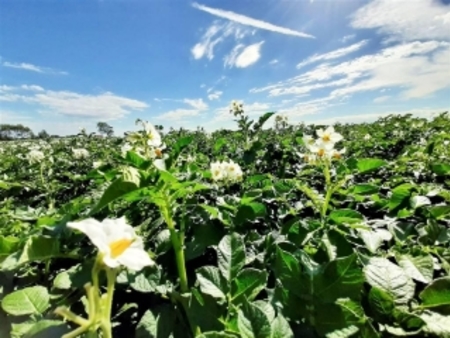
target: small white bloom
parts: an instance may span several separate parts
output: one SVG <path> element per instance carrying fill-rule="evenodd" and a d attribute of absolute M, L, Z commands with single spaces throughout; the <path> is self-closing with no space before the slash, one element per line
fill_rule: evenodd
<path fill-rule="evenodd" d="M 132 150 L 134 148 L 128 143 L 124 143 L 126 144 L 122 145 L 121 150 L 122 156 L 125 157 L 128 151 Z"/>
<path fill-rule="evenodd" d="M 147 138 L 148 138 L 147 143 L 150 146 L 157 147 L 161 147 L 162 141 L 161 136 L 155 127 L 151 123 L 147 122 L 143 122 L 144 128 Z"/>
<path fill-rule="evenodd" d="M 103 163 L 102 161 L 94 161 L 93 164 L 93 168 L 96 169 L 100 167 Z"/>
<path fill-rule="evenodd" d="M 310 146 L 310 151 L 318 158 L 331 158 L 334 154 L 334 144 L 330 143 L 316 142 L 314 145 Z"/>
<path fill-rule="evenodd" d="M 72 148 L 73 157 L 76 159 L 81 159 L 89 157 L 89 153 L 86 149 L 82 148 L 76 149 Z"/>
<path fill-rule="evenodd" d="M 370 134 L 366 134 L 364 137 L 364 140 L 368 141 L 369 140 L 372 138 Z"/>
<path fill-rule="evenodd" d="M 308 135 L 304 135 L 302 138 L 303 141 L 305 146 L 309 149 L 309 148 L 315 144 L 315 140 L 312 136 Z"/>
<path fill-rule="evenodd" d="M 44 153 L 38 150 L 31 150 L 26 156 L 28 160 L 30 163 L 31 164 L 37 163 L 42 161 L 45 157 Z"/>
<path fill-rule="evenodd" d="M 333 145 L 343 139 L 342 135 L 336 132 L 335 131 L 333 126 L 329 126 L 326 130 L 320 129 L 319 128 L 316 132 L 317 136 L 318 136 L 323 144 L 331 144 Z"/>
<path fill-rule="evenodd" d="M 79 222 L 68 222 L 67 226 L 71 228 L 76 229 L 84 233 L 98 249 L 102 256 L 104 264 L 111 268 L 116 268 L 122 265 L 131 270 L 139 271 L 146 266 L 154 265 L 148 254 L 144 249 L 142 238 L 136 235 L 135 230 L 126 222 L 125 217 L 117 219 L 105 219 L 101 222 L 91 218 L 83 220 Z"/>
<path fill-rule="evenodd" d="M 212 162 L 210 166 L 210 170 L 212 175 L 212 179 L 215 181 L 218 181 L 223 179 L 226 175 L 224 168 L 220 162 Z"/>

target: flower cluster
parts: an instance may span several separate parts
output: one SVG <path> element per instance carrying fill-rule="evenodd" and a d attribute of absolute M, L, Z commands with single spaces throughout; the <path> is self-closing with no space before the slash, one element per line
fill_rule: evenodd
<path fill-rule="evenodd" d="M 216 162 L 211 163 L 211 169 L 212 179 L 215 181 L 221 181 L 236 182 L 242 180 L 243 174 L 241 167 L 236 163 L 231 160 L 230 161 Z"/>
<path fill-rule="evenodd" d="M 317 139 L 314 139 L 312 136 L 308 135 L 303 136 L 303 141 L 306 147 L 310 152 L 307 154 L 299 154 L 305 161 L 311 164 L 315 164 L 318 160 L 323 160 L 340 159 L 345 152 L 345 148 L 339 150 L 335 149 L 335 144 L 343 139 L 342 135 L 336 132 L 333 126 L 329 126 L 328 128 L 324 130 L 321 128 L 316 131 Z"/>
<path fill-rule="evenodd" d="M 243 108 L 243 104 L 233 100 L 231 104 L 230 110 L 231 111 L 229 112 L 235 116 L 242 115 L 244 111 Z"/>
<path fill-rule="evenodd" d="M 127 142 L 122 147 L 122 153 L 124 157 L 127 151 L 132 150 L 145 157 L 150 157 L 151 159 L 162 158 L 163 156 L 163 150 L 165 149 L 165 145 L 162 141 L 161 136 L 157 129 L 150 123 L 146 121 L 137 120 L 136 123 L 141 123 L 144 129 L 143 133 L 130 133 L 127 137 Z"/>
<path fill-rule="evenodd" d="M 41 151 L 34 149 L 35 150 L 31 150 L 26 156 L 26 157 L 30 164 L 33 164 L 41 162 L 45 157 L 44 153 Z"/>
<path fill-rule="evenodd" d="M 74 158 L 78 160 L 89 157 L 89 151 L 83 148 L 76 149 L 72 148 L 72 153 Z"/>

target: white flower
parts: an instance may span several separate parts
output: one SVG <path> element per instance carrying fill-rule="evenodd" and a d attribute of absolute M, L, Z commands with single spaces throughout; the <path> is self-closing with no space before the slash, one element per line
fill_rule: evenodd
<path fill-rule="evenodd" d="M 223 179 L 226 175 L 225 171 L 222 165 L 222 163 L 218 162 L 212 162 L 210 166 L 210 170 L 212 175 L 212 179 L 215 181 L 218 181 Z"/>
<path fill-rule="evenodd" d="M 318 158 L 331 158 L 334 154 L 334 144 L 330 143 L 316 142 L 314 145 L 310 146 L 310 151 Z"/>
<path fill-rule="evenodd" d="M 335 131 L 333 126 L 329 126 L 326 130 L 320 129 L 319 128 L 316 132 L 317 136 L 319 137 L 322 143 L 327 144 L 331 144 L 333 145 L 343 139 L 342 135 L 336 132 Z"/>
<path fill-rule="evenodd" d="M 147 143 L 150 146 L 156 147 L 160 147 L 162 143 L 162 140 L 160 135 L 156 128 L 151 123 L 147 122 L 143 122 L 144 129 L 147 137 L 148 138 Z"/>
<path fill-rule="evenodd" d="M 315 144 L 315 140 L 312 136 L 308 135 L 304 135 L 302 138 L 303 141 L 305 146 L 309 149 L 309 148 Z"/>
<path fill-rule="evenodd" d="M 76 159 L 81 159 L 89 157 L 89 153 L 86 149 L 82 148 L 76 149 L 72 148 L 73 157 Z"/>
<path fill-rule="evenodd" d="M 335 159 L 341 159 L 343 154 L 346 152 L 346 148 L 344 147 L 343 149 L 339 150 L 333 149 L 332 152 L 332 157 Z"/>
<path fill-rule="evenodd" d="M 155 264 L 150 258 L 144 248 L 142 239 L 136 235 L 133 227 L 126 223 L 125 217 L 117 219 L 105 219 L 101 222 L 91 218 L 83 220 L 79 222 L 68 222 L 67 226 L 71 228 L 76 229 L 84 233 L 98 249 L 102 256 L 103 263 L 110 268 L 116 268 L 122 265 L 131 270 L 139 271 L 146 266 Z"/>
<path fill-rule="evenodd" d="M 44 153 L 38 150 L 31 150 L 26 156 L 28 160 L 30 163 L 31 164 L 37 163 L 42 161 L 45 157 Z"/>
<path fill-rule="evenodd" d="M 93 168 L 96 169 L 100 167 L 103 163 L 102 161 L 94 161 L 93 164 Z"/>
<path fill-rule="evenodd" d="M 239 165 L 231 160 L 228 162 L 221 163 L 224 167 L 226 174 L 227 178 L 232 181 L 238 181 L 242 179 L 243 175 L 243 173 Z"/>
<path fill-rule="evenodd" d="M 364 137 L 364 140 L 368 141 L 369 140 L 372 138 L 370 134 L 366 134 Z"/>
<path fill-rule="evenodd" d="M 163 150 L 167 147 L 163 144 L 157 147 L 152 147 L 150 150 L 150 157 L 153 159 L 158 158 L 162 158 L 163 156 Z"/>

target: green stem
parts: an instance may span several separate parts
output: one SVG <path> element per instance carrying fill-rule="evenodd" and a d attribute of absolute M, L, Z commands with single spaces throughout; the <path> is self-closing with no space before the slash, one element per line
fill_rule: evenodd
<path fill-rule="evenodd" d="M 112 332 L 111 317 L 113 301 L 113 297 L 115 288 L 116 276 L 116 270 L 112 269 L 106 269 L 107 281 L 107 290 L 106 297 L 102 298 L 103 304 L 103 310 L 101 323 L 101 327 L 103 334 L 103 338 L 112 338 Z"/>

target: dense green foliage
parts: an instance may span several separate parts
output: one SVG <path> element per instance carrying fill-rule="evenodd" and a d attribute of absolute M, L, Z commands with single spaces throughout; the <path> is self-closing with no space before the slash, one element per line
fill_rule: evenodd
<path fill-rule="evenodd" d="M 156 167 L 152 159 L 132 150 L 122 151 L 124 140 L 120 138 L 97 139 L 83 134 L 72 138 L 28 142 L 22 141 L 0 143 L 0 337 L 59 337 L 76 327 L 53 313 L 62 304 L 83 317 L 87 308 L 83 287 L 90 279 L 96 249 L 85 236 L 66 227 L 67 222 L 93 217 L 99 220 L 124 216 L 143 238 L 150 257 L 158 264 L 136 272 L 122 270 L 118 276 L 112 312 L 113 337 L 256 337 L 260 338 L 317 337 L 450 337 L 450 117 L 444 113 L 429 120 L 403 116 L 390 116 L 369 124 L 333 126 L 345 138 L 339 143 L 347 152 L 327 165 L 305 163 L 303 135 L 314 135 L 319 126 L 291 125 L 279 118 L 275 128 L 263 130 L 262 125 L 274 114 L 268 113 L 255 123 L 242 113 L 238 119 L 239 131 L 218 131 L 210 135 L 200 131 L 171 131 L 164 136 L 165 171 Z M 243 172 L 242 182 L 213 182 L 210 163 L 230 159 L 239 164 Z M 34 147 L 44 153 L 44 158 L 29 156 Z M 72 151 L 81 148 L 89 152 Z"/>

